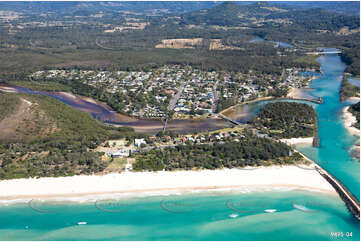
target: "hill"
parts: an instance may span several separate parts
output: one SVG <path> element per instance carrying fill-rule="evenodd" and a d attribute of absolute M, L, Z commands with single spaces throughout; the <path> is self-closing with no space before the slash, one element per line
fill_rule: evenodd
<path fill-rule="evenodd" d="M 107 139 L 121 137 L 132 133 L 130 128 L 119 129 L 107 127 L 94 119 L 89 114 L 78 111 L 50 97 L 38 95 L 12 94 L 8 94 L 0 93 L 0 100 L 1 104 L 8 103 L 16 103 L 13 107 L 13 111 L 3 108 L 0 109 L 3 118 L 0 122 L 0 179 L 48 176 L 62 176 L 78 174 L 89 174 L 102 171 L 107 166 L 109 161 L 102 159 L 102 153 L 91 151 L 96 147 Z"/>
<path fill-rule="evenodd" d="M 266 3 L 260 3 L 245 5 L 240 5 L 235 3 L 229 2 L 225 2 L 212 8 L 195 11 L 182 15 L 182 23 L 189 24 L 204 24 L 208 25 L 231 26 L 236 26 L 254 24 L 258 23 L 258 19 L 272 13 L 280 11 L 282 12 L 287 10 L 272 7 Z"/>

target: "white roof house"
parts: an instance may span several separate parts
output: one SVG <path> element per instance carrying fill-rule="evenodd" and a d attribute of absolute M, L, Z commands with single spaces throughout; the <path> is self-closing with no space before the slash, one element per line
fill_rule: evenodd
<path fill-rule="evenodd" d="M 144 138 L 140 138 L 142 139 L 136 139 L 135 138 L 134 143 L 136 147 L 140 147 L 141 144 L 146 144 L 146 140 L 145 142 Z"/>

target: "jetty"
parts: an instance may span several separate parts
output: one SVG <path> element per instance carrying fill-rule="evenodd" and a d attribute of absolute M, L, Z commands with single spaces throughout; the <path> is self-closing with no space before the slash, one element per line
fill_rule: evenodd
<path fill-rule="evenodd" d="M 329 182 L 339 195 L 340 197 L 344 202 L 346 206 L 351 213 L 356 219 L 360 220 L 360 205 L 358 199 L 343 185 L 341 181 L 340 181 L 334 177 L 327 171 L 314 162 L 314 161 L 306 156 L 300 152 L 299 152 L 303 157 L 313 163 L 316 171 Z"/>
<path fill-rule="evenodd" d="M 354 217 L 360 220 L 360 205 L 358 200 L 341 182 L 326 171 L 320 167 L 316 167 L 316 169 L 334 188 L 345 203 L 347 207 Z"/>
<path fill-rule="evenodd" d="M 316 112 L 315 123 L 315 132 L 312 144 L 314 148 L 315 147 L 317 148 L 320 147 L 320 141 L 318 129 L 318 116 Z"/>
<path fill-rule="evenodd" d="M 285 97 L 283 98 L 275 98 L 270 100 L 294 100 L 303 101 L 310 102 L 318 104 L 322 104 L 323 102 L 323 98 L 321 97 L 316 98 L 318 99 L 314 99 L 300 98 Z"/>

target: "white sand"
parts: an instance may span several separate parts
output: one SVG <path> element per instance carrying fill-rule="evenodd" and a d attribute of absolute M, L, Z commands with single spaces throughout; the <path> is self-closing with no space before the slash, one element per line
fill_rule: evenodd
<path fill-rule="evenodd" d="M 312 144 L 313 142 L 313 137 L 309 137 L 305 138 L 299 138 L 283 139 L 279 140 L 290 145 L 301 144 Z"/>
<path fill-rule="evenodd" d="M 299 88 L 291 87 L 290 91 L 287 95 L 287 97 L 298 99 L 301 99 L 302 98 L 300 94 L 301 90 Z"/>
<path fill-rule="evenodd" d="M 360 101 L 360 97 L 351 97 L 346 100 L 354 103 L 355 103 Z"/>
<path fill-rule="evenodd" d="M 353 114 L 347 111 L 348 107 L 345 107 L 343 110 L 343 117 L 345 121 L 344 123 L 346 128 L 350 134 L 361 136 L 360 135 L 360 130 L 352 126 L 357 121 L 356 117 L 352 115 Z"/>
<path fill-rule="evenodd" d="M 58 92 L 63 95 L 64 95 L 64 96 L 69 98 L 76 99 L 77 98 L 74 94 L 67 92 Z"/>
<path fill-rule="evenodd" d="M 0 91 L 9 92 L 17 92 L 14 88 L 5 86 L 0 86 Z"/>
<path fill-rule="evenodd" d="M 66 198 L 87 196 L 94 195 L 117 194 L 122 193 L 138 195 L 144 193 L 150 192 L 173 191 L 189 191 L 230 188 L 234 189 L 281 188 L 290 188 L 337 194 L 332 187 L 317 171 L 310 169 L 303 169 L 296 166 L 273 166 L 271 167 L 261 167 L 253 170 L 241 169 L 205 170 L 200 171 L 148 172 L 128 172 L 103 175 L 81 176 L 50 178 L 40 178 L 20 179 L 0 181 L 0 201 L 17 199 L 52 198 Z"/>

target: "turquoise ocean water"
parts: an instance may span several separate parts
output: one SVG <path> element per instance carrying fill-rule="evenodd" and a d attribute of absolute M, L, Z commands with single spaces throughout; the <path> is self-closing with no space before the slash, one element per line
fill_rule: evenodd
<path fill-rule="evenodd" d="M 100 201 L 96 203 L 74 204 L 50 204 L 34 201 L 30 204 L 20 204 L 0 208 L 0 240 L 7 240 L 360 240 L 359 226 L 348 212 L 342 201 L 336 196 L 316 194 L 312 192 L 283 190 L 276 192 L 272 191 L 243 193 L 204 193 L 188 195 L 157 196 L 111 201 Z M 334 236 L 333 232 L 342 232 L 343 236 Z M 88 224 L 79 225 L 80 221 Z"/>
<path fill-rule="evenodd" d="M 185 194 L 181 195 L 153 196 L 80 203 L 43 202 L 35 200 L 31 202 L 0 206 L 0 240 L 360 240 L 359 222 L 352 217 L 340 197 L 308 191 L 284 190 L 249 192 L 241 191 Z M 327 55 L 318 59 L 322 63 L 323 76 L 312 82 L 311 87 L 315 88 L 310 94 L 324 97 L 324 104 L 315 106 L 318 113 L 321 144 L 319 149 L 303 146 L 296 147 L 315 160 L 344 183 L 355 195 L 359 198 L 359 163 L 350 156 L 349 150 L 358 138 L 348 134 L 343 125 L 340 112 L 346 104 L 340 104 L 338 94 L 342 76 L 345 66 L 337 55 Z M 83 221 L 87 224 L 77 224 Z"/>

